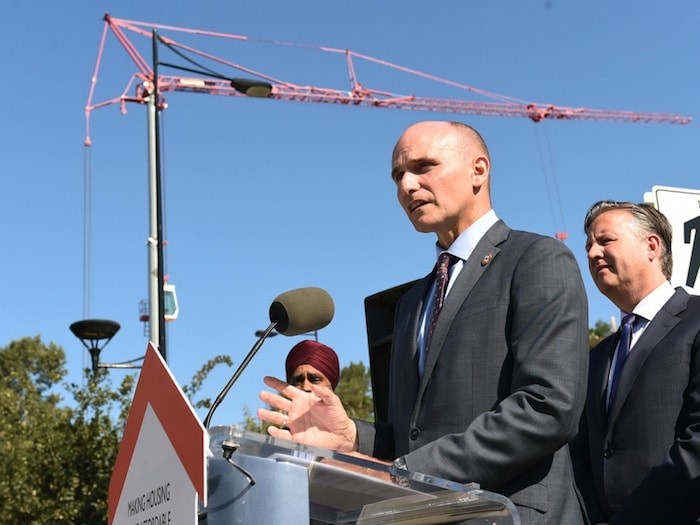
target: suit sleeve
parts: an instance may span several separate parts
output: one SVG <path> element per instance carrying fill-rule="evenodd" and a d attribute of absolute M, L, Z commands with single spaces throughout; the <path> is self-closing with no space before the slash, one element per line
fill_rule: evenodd
<path fill-rule="evenodd" d="M 354 420 L 357 430 L 358 451 L 364 454 L 371 455 L 379 459 L 388 460 L 392 460 L 396 458 L 393 446 L 393 428 L 391 424 L 382 424 L 369 422 L 361 420 Z"/>
<path fill-rule="evenodd" d="M 587 300 L 579 268 L 572 254 L 561 242 L 545 237 L 538 237 L 522 253 L 515 265 L 509 289 L 500 300 L 509 302 L 507 319 L 504 324 L 508 349 L 508 359 L 512 359 L 509 393 L 488 411 L 476 416 L 463 432 L 442 436 L 405 455 L 407 468 L 462 482 L 478 481 L 483 487 L 496 489 L 532 469 L 547 469 L 553 454 L 567 444 L 576 434 L 585 399 L 588 364 L 587 328 Z"/>

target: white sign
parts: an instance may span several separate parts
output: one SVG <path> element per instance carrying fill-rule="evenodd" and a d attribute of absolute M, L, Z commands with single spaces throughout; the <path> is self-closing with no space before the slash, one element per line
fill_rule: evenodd
<path fill-rule="evenodd" d="M 161 355 L 151 342 L 148 346 L 110 482 L 108 500 L 108 525 L 195 525 L 197 521 L 197 499 L 207 506 L 207 471 L 208 435 L 187 398 L 175 380 Z"/>
<path fill-rule="evenodd" d="M 196 524 L 197 497 L 184 467 L 150 404 L 146 408 L 139 435 L 131 460 L 131 464 L 127 474 L 112 523 L 131 525 L 175 525 L 179 523 Z"/>
<path fill-rule="evenodd" d="M 654 186 L 651 192 L 645 193 L 644 198 L 645 202 L 652 203 L 666 216 L 671 224 L 673 233 L 672 246 L 673 262 L 672 285 L 677 286 L 683 286 L 691 293 L 700 295 L 700 190 L 659 186 Z"/>

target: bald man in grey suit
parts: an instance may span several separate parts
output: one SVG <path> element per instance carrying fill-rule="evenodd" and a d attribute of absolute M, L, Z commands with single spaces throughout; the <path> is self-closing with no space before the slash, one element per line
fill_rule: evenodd
<path fill-rule="evenodd" d="M 303 399 L 278 380 L 267 378 L 265 383 L 281 392 L 285 398 L 264 392 L 261 399 L 289 413 L 289 431 L 271 427 L 271 435 L 312 443 L 343 452 L 359 452 L 407 469 L 464 483 L 477 482 L 485 489 L 507 495 L 517 506 L 522 524 L 576 525 L 584 522 L 576 492 L 567 442 L 575 435 L 584 401 L 587 370 L 587 301 L 578 266 L 570 251 L 556 239 L 509 229 L 495 214 L 490 201 L 490 157 L 482 137 L 469 125 L 447 122 L 421 122 L 408 128 L 396 144 L 392 158 L 392 177 L 396 185 L 398 200 L 416 230 L 437 234 L 436 253 L 449 252 L 452 261 L 444 304 L 431 331 L 430 320 L 434 306 L 435 272 L 428 274 L 407 291 L 397 305 L 390 365 L 388 420 L 384 425 L 348 419 L 331 392 L 314 389 L 316 400 Z M 279 415 L 262 409 L 259 417 L 279 426 Z M 326 428 L 310 427 L 308 413 L 316 413 L 315 424 Z"/>

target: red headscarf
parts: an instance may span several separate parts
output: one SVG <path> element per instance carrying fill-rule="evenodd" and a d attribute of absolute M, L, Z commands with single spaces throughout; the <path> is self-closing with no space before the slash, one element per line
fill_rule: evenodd
<path fill-rule="evenodd" d="M 312 366 L 324 375 L 330 381 L 333 391 L 336 387 L 340 378 L 339 361 L 337 355 L 333 349 L 321 343 L 311 340 L 304 340 L 295 345 L 288 354 L 285 365 L 288 380 L 299 365 L 306 364 Z"/>

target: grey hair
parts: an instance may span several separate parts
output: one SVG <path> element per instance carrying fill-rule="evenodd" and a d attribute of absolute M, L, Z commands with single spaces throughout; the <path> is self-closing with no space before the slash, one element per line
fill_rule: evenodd
<path fill-rule="evenodd" d="M 654 234 L 660 236 L 662 249 L 661 263 L 664 275 L 669 281 L 671 278 L 673 265 L 671 245 L 672 239 L 672 228 L 666 216 L 655 208 L 652 204 L 645 203 L 637 204 L 631 202 L 604 200 L 597 202 L 590 207 L 584 219 L 584 232 L 587 236 L 593 221 L 604 212 L 616 210 L 625 211 L 631 215 L 639 235 L 648 234 Z"/>

